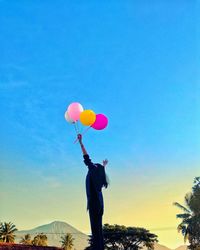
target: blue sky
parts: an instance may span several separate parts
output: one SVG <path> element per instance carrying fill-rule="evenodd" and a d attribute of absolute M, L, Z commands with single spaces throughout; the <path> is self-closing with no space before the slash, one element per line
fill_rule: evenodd
<path fill-rule="evenodd" d="M 85 109 L 91 109 L 98 113 L 105 113 L 109 119 L 109 127 L 103 131 L 89 130 L 84 139 L 88 150 L 94 160 L 99 161 L 106 157 L 110 160 L 110 166 L 108 170 L 113 188 L 112 204 L 116 203 L 115 193 L 120 192 L 118 188 L 130 181 L 130 188 L 141 193 L 150 188 L 155 192 L 160 192 L 160 185 L 173 189 L 175 184 L 177 191 L 172 198 L 183 197 L 192 184 L 193 178 L 199 174 L 200 131 L 199 126 L 199 96 L 200 92 L 198 71 L 199 67 L 198 57 L 197 10 L 197 1 L 124 1 L 58 1 L 10 1 L 2 0 L 0 4 L 0 44 L 1 48 L 0 67 L 0 116 L 1 126 L 0 135 L 1 157 L 1 181 L 2 189 L 2 197 L 7 197 L 9 204 L 17 205 L 11 199 L 15 197 L 23 203 L 26 196 L 31 204 L 43 197 L 42 192 L 48 192 L 49 188 L 58 199 L 50 202 L 59 204 L 59 197 L 64 196 L 75 197 L 69 210 L 72 211 L 76 201 L 76 187 L 83 194 L 85 170 L 82 165 L 82 159 L 78 145 L 74 145 L 75 132 L 73 127 L 65 122 L 64 113 L 70 102 L 79 101 Z M 2 213 L 7 220 L 13 216 L 21 227 L 32 226 L 34 216 L 25 218 L 31 221 L 27 224 L 23 222 L 21 213 L 15 215 L 12 209 L 4 205 Z M 76 214 L 73 210 L 71 217 L 66 218 L 73 224 L 85 230 L 75 219 Z M 61 211 L 57 208 L 51 218 L 58 216 Z M 28 196 L 32 192 L 38 193 L 38 197 Z M 119 222 L 127 224 L 123 217 Z M 156 227 L 150 223 L 151 229 Z M 42 217 L 38 222 L 43 222 Z M 177 181 L 181 186 L 177 187 Z"/>

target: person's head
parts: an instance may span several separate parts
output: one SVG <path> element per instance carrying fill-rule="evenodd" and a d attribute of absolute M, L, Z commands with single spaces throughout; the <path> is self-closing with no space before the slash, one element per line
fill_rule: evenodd
<path fill-rule="evenodd" d="M 105 167 L 102 165 L 98 163 L 94 164 L 97 166 L 98 177 L 101 187 L 103 187 L 107 188 L 109 183 L 108 184 L 108 179 L 105 172 Z"/>

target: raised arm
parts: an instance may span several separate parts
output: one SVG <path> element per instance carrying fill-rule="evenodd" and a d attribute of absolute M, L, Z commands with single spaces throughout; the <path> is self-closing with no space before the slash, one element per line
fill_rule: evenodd
<path fill-rule="evenodd" d="M 83 155 L 85 165 L 87 165 L 90 170 L 93 166 L 94 168 L 94 165 L 91 160 L 82 142 L 82 135 L 80 134 L 78 134 L 78 140 L 80 144 Z"/>
<path fill-rule="evenodd" d="M 78 140 L 80 144 L 83 155 L 87 155 L 87 152 L 82 142 L 82 135 L 80 134 L 78 134 Z"/>

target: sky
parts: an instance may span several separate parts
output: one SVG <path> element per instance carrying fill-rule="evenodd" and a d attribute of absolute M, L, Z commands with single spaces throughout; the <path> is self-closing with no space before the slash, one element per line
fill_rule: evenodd
<path fill-rule="evenodd" d="M 179 221 L 175 215 L 181 211 L 172 204 L 176 201 L 184 205 L 184 195 L 191 190 L 195 176 L 199 176 L 200 151 L 200 110 L 199 59 L 198 1 L 174 0 L 97 1 L 66 1 L 0 0 L 0 45 L 1 49 L 0 64 L 0 198 L 0 221 L 12 221 L 19 230 L 28 229 L 57 220 L 65 221 L 83 232 L 90 233 L 89 217 L 86 211 L 85 178 L 87 170 L 83 163 L 81 151 L 78 144 L 74 144 L 76 134 L 73 126 L 65 121 L 64 114 L 69 104 L 77 101 L 86 109 L 105 114 L 109 120 L 108 127 L 100 132 L 90 128 L 83 138 L 84 144 L 93 161 L 99 162 L 108 157 L 109 163 L 106 170 L 110 180 L 110 186 L 104 193 L 105 206 L 104 223 L 144 227 L 158 235 L 160 244 L 173 248 L 183 244 L 183 238 L 176 230 Z M 80 133 L 86 128 L 80 124 Z"/>

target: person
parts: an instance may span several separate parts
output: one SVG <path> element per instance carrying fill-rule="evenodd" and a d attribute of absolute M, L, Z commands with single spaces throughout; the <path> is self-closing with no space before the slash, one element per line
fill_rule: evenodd
<path fill-rule="evenodd" d="M 89 211 L 90 223 L 92 235 L 92 245 L 91 245 L 93 250 L 103 250 L 104 248 L 102 228 L 102 219 L 104 211 L 104 204 L 103 200 L 102 189 L 103 187 L 107 188 L 108 184 L 108 183 L 105 172 L 105 167 L 108 163 L 107 159 L 103 160 L 102 164 L 92 162 L 83 144 L 82 139 L 82 135 L 78 133 L 78 140 L 80 144 L 82 151 L 85 165 L 88 167 L 88 172 L 86 178 L 86 186 L 87 204 L 87 208 Z"/>

